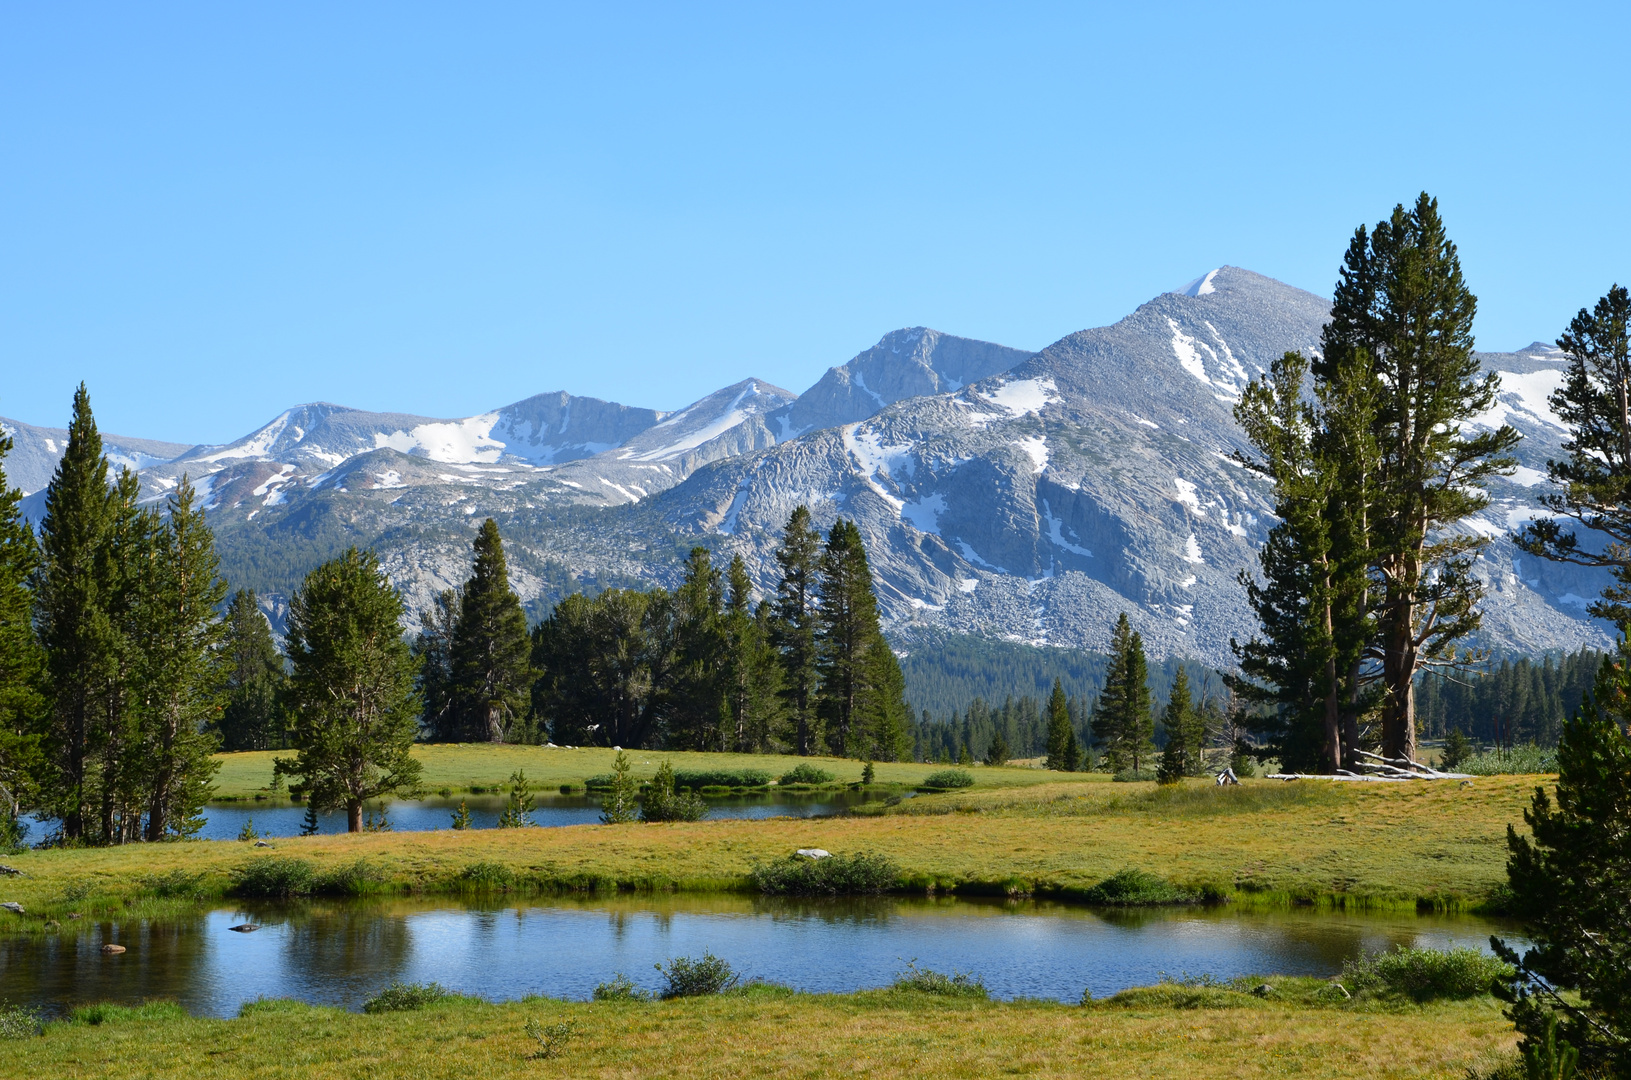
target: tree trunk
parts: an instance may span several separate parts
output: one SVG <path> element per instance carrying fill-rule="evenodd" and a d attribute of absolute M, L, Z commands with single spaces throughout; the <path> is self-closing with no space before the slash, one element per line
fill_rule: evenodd
<path fill-rule="evenodd" d="M 503 707 L 497 702 L 488 702 L 486 709 L 487 733 L 487 742 L 495 744 L 500 744 L 504 742 L 504 737 L 501 712 Z"/>
<path fill-rule="evenodd" d="M 361 800 L 348 800 L 346 805 L 347 813 L 347 828 L 349 833 L 361 832 L 362 804 Z"/>

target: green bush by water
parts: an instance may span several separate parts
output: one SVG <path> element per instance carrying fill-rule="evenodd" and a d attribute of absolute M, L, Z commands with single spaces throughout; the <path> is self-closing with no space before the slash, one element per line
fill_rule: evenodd
<path fill-rule="evenodd" d="M 755 886 L 765 895 L 871 895 L 886 892 L 896 887 L 900 879 L 900 868 L 886 856 L 863 852 L 851 854 L 835 854 L 827 858 L 813 859 L 795 854 L 767 864 L 755 864 L 751 872 Z"/>
<path fill-rule="evenodd" d="M 68 1019 L 71 1023 L 95 1026 L 118 1024 L 184 1020 L 188 1018 L 186 1010 L 178 1003 L 171 1001 L 149 1001 L 134 1006 L 100 1003 L 80 1007 L 70 1013 Z"/>
<path fill-rule="evenodd" d="M 930 790 L 951 790 L 971 787 L 974 783 L 974 776 L 965 770 L 959 769 L 948 769 L 932 773 L 923 780 L 919 787 Z"/>
<path fill-rule="evenodd" d="M 1087 903 L 1105 906 L 1149 906 L 1194 903 L 1202 899 L 1198 894 L 1181 889 L 1164 879 L 1138 869 L 1125 869 L 1093 886 L 1084 893 L 1083 898 Z"/>
<path fill-rule="evenodd" d="M 308 860 L 276 856 L 260 856 L 232 870 L 231 891 L 236 896 L 249 898 L 290 899 L 308 896 L 363 896 L 376 891 L 383 879 L 363 858 L 319 873 Z"/>
<path fill-rule="evenodd" d="M 41 1034 L 43 1029 L 40 1017 L 37 1011 L 23 1006 L 15 1006 L 0 1001 L 0 1040 L 28 1038 Z"/>
<path fill-rule="evenodd" d="M 1350 990 L 1374 995 L 1407 997 L 1418 1003 L 1442 999 L 1466 999 L 1488 993 L 1496 980 L 1511 975 L 1512 968 L 1497 958 L 1466 948 L 1445 951 L 1401 946 L 1390 952 L 1370 954 L 1344 963 L 1343 982 Z"/>
<path fill-rule="evenodd" d="M 967 972 L 955 972 L 949 976 L 945 974 L 917 967 L 914 961 L 909 962 L 906 970 L 897 974 L 891 989 L 933 994 L 942 996 L 988 1000 L 989 994 L 981 979 Z"/>
<path fill-rule="evenodd" d="M 756 769 L 712 769 L 708 770 L 677 770 L 674 774 L 675 786 L 681 789 L 699 789 L 709 787 L 742 788 L 756 788 L 768 786 L 772 778 L 771 773 Z"/>
<path fill-rule="evenodd" d="M 835 778 L 833 774 L 816 766 L 806 763 L 802 763 L 784 774 L 779 779 L 779 785 L 820 785 L 833 782 Z"/>
<path fill-rule="evenodd" d="M 208 875 L 204 873 L 189 873 L 183 870 L 177 869 L 163 874 L 144 877 L 140 883 L 144 891 L 159 898 L 201 898 L 207 894 L 206 882 Z"/>
<path fill-rule="evenodd" d="M 650 993 L 638 987 L 623 973 L 614 973 L 613 981 L 597 984 L 591 997 L 596 1001 L 633 1002 L 641 1002 L 650 1000 Z"/>
<path fill-rule="evenodd" d="M 363 1012 L 370 1014 L 416 1010 L 438 1002 L 450 996 L 451 992 L 436 982 L 425 984 L 394 982 L 363 1004 Z"/>
<path fill-rule="evenodd" d="M 706 951 L 701 959 L 683 957 L 672 959 L 667 967 L 656 965 L 657 970 L 663 973 L 667 984 L 658 996 L 664 1000 L 718 994 L 735 986 L 741 979 L 728 963 Z"/>

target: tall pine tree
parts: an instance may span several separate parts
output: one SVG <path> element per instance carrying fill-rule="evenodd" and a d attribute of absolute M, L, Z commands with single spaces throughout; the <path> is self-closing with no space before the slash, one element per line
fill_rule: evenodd
<path fill-rule="evenodd" d="M 461 741 L 460 718 L 455 710 L 452 668 L 452 643 L 460 611 L 459 590 L 445 588 L 434 596 L 431 608 L 420 610 L 420 631 L 413 642 L 412 650 L 418 664 L 417 687 L 422 704 L 421 727 L 423 736 L 433 742 L 448 743 Z"/>
<path fill-rule="evenodd" d="M 518 732 L 524 723 L 533 676 L 525 614 L 509 585 L 502 541 L 494 519 L 485 519 L 474 541 L 475 560 L 472 575 L 463 588 L 458 620 L 454 629 L 450 653 L 454 709 L 466 739 L 501 743 Z"/>
<path fill-rule="evenodd" d="M 1549 480 L 1561 490 L 1540 498 L 1551 514 L 1527 525 L 1515 539 L 1523 550 L 1549 559 L 1611 570 L 1616 582 L 1587 610 L 1621 627 L 1631 625 L 1631 292 L 1616 284 L 1589 311 L 1581 308 L 1556 344 L 1569 358 L 1562 386 L 1550 396 L 1550 406 L 1570 431 L 1563 448 L 1569 457 L 1548 463 Z M 1583 549 L 1577 528 L 1607 536 L 1607 543 Z"/>
<path fill-rule="evenodd" d="M 21 841 L 22 833 L 19 815 L 34 804 L 41 767 L 38 726 L 47 709 L 44 656 L 34 635 L 31 578 L 37 568 L 39 555 L 35 537 L 20 511 L 21 492 L 9 485 L 4 469 L 4 456 L 12 450 L 13 440 L 0 430 L 0 852 Z"/>
<path fill-rule="evenodd" d="M 166 516 L 151 519 L 146 561 L 135 570 L 137 580 L 132 623 L 125 637 L 134 654 L 133 670 L 138 699 L 139 756 L 146 807 L 145 840 L 152 841 L 194 834 L 203 823 L 201 812 L 218 765 L 211 756 L 218 744 L 211 728 L 218 715 L 222 672 L 218 655 L 224 628 L 216 613 L 227 587 L 217 575 L 218 562 L 203 509 L 195 504 L 195 492 L 185 474 L 168 500 Z"/>
<path fill-rule="evenodd" d="M 93 779 L 91 775 L 93 747 L 98 743 L 101 689 L 112 675 L 118 646 L 117 630 L 110 615 L 109 548 L 112 511 L 107 481 L 108 468 L 85 386 L 81 384 L 75 395 L 67 445 L 47 490 L 40 532 L 41 564 L 36 577 L 37 623 L 49 673 L 52 701 L 43 741 L 48 758 L 40 801 L 45 815 L 59 819 L 64 841 L 88 840 L 87 825 L 95 831 Z"/>
<path fill-rule="evenodd" d="M 684 750 L 724 750 L 723 708 L 725 655 L 724 583 L 706 548 L 694 547 L 689 554 L 682 583 L 673 593 L 672 616 L 669 626 L 673 659 L 669 669 L 671 674 L 664 711 L 668 747 Z"/>
<path fill-rule="evenodd" d="M 290 792 L 307 797 L 319 809 L 345 808 L 349 832 L 360 832 L 363 802 L 387 795 L 416 792 L 422 767 L 410 754 L 420 708 L 413 688 L 415 663 L 401 633 L 402 604 L 373 554 L 352 549 L 309 572 L 291 601 L 287 642 L 292 669 L 289 694 L 293 709 L 296 758 L 276 758 L 276 774 L 295 777 Z"/>
<path fill-rule="evenodd" d="M 784 668 L 783 693 L 793 727 L 795 751 L 803 756 L 817 752 L 820 733 L 816 708 L 819 683 L 817 668 L 817 630 L 819 622 L 819 575 L 820 533 L 813 525 L 808 507 L 801 505 L 792 512 L 785 527 L 783 541 L 774 554 L 781 571 L 775 603 L 775 633 Z"/>
<path fill-rule="evenodd" d="M 764 753 L 778 748 L 786 708 L 780 693 L 783 678 L 780 660 L 772 640 L 772 608 L 768 602 L 753 605 L 753 586 L 743 559 L 735 554 L 726 572 L 727 600 L 723 619 L 725 650 L 721 681 L 723 685 L 725 740 L 728 749 L 741 753 L 753 752 Z"/>
<path fill-rule="evenodd" d="M 1079 745 L 1069 711 L 1069 704 L 1060 679 L 1056 676 L 1048 705 L 1047 751 L 1045 767 L 1052 770 L 1071 772 L 1078 771 L 1081 757 Z"/>
<path fill-rule="evenodd" d="M 1401 205 L 1369 234 L 1361 226 L 1349 246 L 1313 373 L 1317 383 L 1333 383 L 1344 369 L 1365 371 L 1375 409 L 1370 426 L 1377 452 L 1373 494 L 1367 509 L 1371 569 L 1379 581 L 1372 605 L 1379 629 L 1375 648 L 1384 691 L 1380 714 L 1384 755 L 1412 759 L 1416 752 L 1414 681 L 1423 667 L 1454 660 L 1456 642 L 1477 630 L 1482 585 L 1472 572 L 1473 559 L 1488 540 L 1450 528 L 1489 504 L 1481 485 L 1491 476 L 1510 473 L 1516 462 L 1508 453 L 1521 437 L 1509 426 L 1465 435 L 1475 417 L 1489 409 L 1499 388 L 1499 375 L 1483 372 L 1473 352 L 1472 324 L 1477 302 L 1464 282 L 1455 245 L 1448 238 L 1435 201 L 1424 192 L 1409 211 Z"/>
<path fill-rule="evenodd" d="M 817 707 L 831 751 L 838 756 L 853 754 L 866 741 L 858 729 L 866 727 L 866 717 L 859 714 L 865 696 L 871 647 L 875 638 L 881 637 L 869 566 L 860 534 L 853 522 L 839 518 L 832 527 L 820 559 L 820 603 L 817 627 L 817 671 L 819 682 Z"/>
<path fill-rule="evenodd" d="M 1158 766 L 1158 780 L 1163 783 L 1175 783 L 1199 770 L 1196 765 L 1204 736 L 1197 730 L 1199 715 L 1191 696 L 1187 673 L 1183 665 L 1178 665 L 1161 722 L 1167 738 Z"/>
<path fill-rule="evenodd" d="M 1147 768 L 1153 752 L 1151 741 L 1153 726 L 1150 691 L 1147 684 L 1148 670 L 1141 635 L 1133 631 L 1126 614 L 1121 613 L 1113 633 L 1111 663 L 1093 717 L 1093 734 L 1103 745 L 1112 770 L 1118 772 L 1129 768 L 1136 772 Z"/>
<path fill-rule="evenodd" d="M 255 592 L 242 588 L 233 595 L 226 612 L 222 656 L 225 695 L 219 725 L 223 749 L 230 751 L 285 749 L 285 737 L 281 696 L 287 677 L 283 658 L 276 646 L 268 620 L 261 611 Z"/>

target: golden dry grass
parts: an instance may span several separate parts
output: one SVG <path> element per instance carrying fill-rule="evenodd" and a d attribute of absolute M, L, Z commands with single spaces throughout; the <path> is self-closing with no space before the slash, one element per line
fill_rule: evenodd
<path fill-rule="evenodd" d="M 498 863 L 522 881 L 544 888 L 605 887 L 702 890 L 741 886 L 752 865 L 811 845 L 837 852 L 877 851 L 894 859 L 917 889 L 1071 893 L 1126 867 L 1138 868 L 1188 884 L 1210 883 L 1248 900 L 1252 895 L 1409 904 L 1424 900 L 1451 905 L 1479 899 L 1504 880 L 1505 826 L 1518 823 L 1538 777 L 1493 777 L 1464 788 L 1449 783 L 1368 785 L 1256 781 L 1228 790 L 1193 783 L 1175 790 L 1083 780 L 954 795 L 921 796 L 873 816 L 670 824 L 341 835 L 277 840 L 274 855 L 308 858 L 322 868 L 364 859 L 392 887 L 417 891 L 454 889 L 459 872 L 476 863 Z M 195 842 L 102 849 L 29 851 L 7 860 L 26 876 L 0 880 L 2 896 L 49 914 L 78 894 L 131 897 L 155 876 L 173 872 L 204 874 L 206 890 L 221 892 L 232 869 L 262 852 L 236 842 Z M 4 917 L 0 927 L 23 928 L 34 918 Z"/>
<path fill-rule="evenodd" d="M 44 1037 L 5 1043 L 0 1058 L 0 1077 L 65 1078 L 187 1077 L 191 1080 L 370 1078 L 381 1080 L 529 1077 L 992 1077 L 1171 1077 L 1196 1080 L 1294 1075 L 1313 1078 L 1386 1077 L 1462 1077 L 1467 1066 L 1513 1044 L 1512 1030 L 1489 999 L 1392 1011 L 1368 1011 L 1261 1002 L 1235 994 L 1223 1007 L 1178 1008 L 1157 991 L 1084 1007 L 1032 1002 L 956 1002 L 924 995 L 879 991 L 839 996 L 756 993 L 643 1005 L 533 1001 L 506 1004 L 454 1001 L 416 1012 L 368 1016 L 284 1002 L 233 1020 L 137 1017 L 98 1025 L 53 1025 Z M 536 1059 L 537 1044 L 523 1030 L 528 1019 L 575 1022 L 577 1033 L 554 1060 Z"/>

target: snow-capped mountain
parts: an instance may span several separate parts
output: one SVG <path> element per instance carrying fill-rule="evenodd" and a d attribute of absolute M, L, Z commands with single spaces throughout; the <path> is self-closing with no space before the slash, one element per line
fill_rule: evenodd
<path fill-rule="evenodd" d="M 7 482 L 27 495 L 42 490 L 49 482 L 64 451 L 68 436 L 67 429 L 39 427 L 0 416 L 0 430 L 13 439 L 13 448 L 3 461 Z M 112 468 L 144 469 L 170 460 L 189 449 L 188 445 L 103 434 L 104 451 Z"/>
<path fill-rule="evenodd" d="M 536 613 L 572 588 L 674 582 L 690 545 L 743 554 L 762 587 L 773 582 L 772 552 L 791 509 L 807 503 L 823 527 L 841 515 L 856 521 L 867 540 L 883 609 L 899 639 L 935 627 L 1045 644 L 1103 648 L 1118 611 L 1126 611 L 1156 657 L 1178 653 L 1226 665 L 1230 641 L 1254 631 L 1238 579 L 1273 523 L 1265 486 L 1230 460 L 1245 444 L 1230 412 L 1242 389 L 1284 351 L 1316 347 L 1329 301 L 1250 272 L 1225 266 L 1150 301 L 1114 325 L 1079 332 L 1035 353 L 914 328 L 892 332 L 797 396 L 758 380 L 743 380 L 671 414 L 563 394 L 544 394 L 471 418 L 444 420 L 318 405 L 297 406 L 235 444 L 188 448 L 120 442 L 155 459 L 140 463 L 147 496 L 158 499 L 186 472 L 205 493 L 229 579 L 284 594 L 306 568 L 350 543 L 373 545 L 414 607 L 468 574 L 470 534 L 481 517 L 496 517 L 509 543 L 513 584 Z M 1501 372 L 1503 392 L 1481 424 L 1511 423 L 1525 433 L 1519 473 L 1494 485 L 1495 504 L 1464 526 L 1495 539 L 1478 567 L 1489 585 L 1483 641 L 1530 651 L 1608 642 L 1606 630 L 1582 611 L 1602 583 L 1591 573 L 1521 557 L 1503 537 L 1533 514 L 1547 458 L 1558 456 L 1564 431 L 1545 400 L 1561 379 L 1561 354 L 1538 343 L 1516 353 L 1482 354 L 1486 369 Z M 45 443 L 31 436 L 30 476 L 55 462 Z"/>

